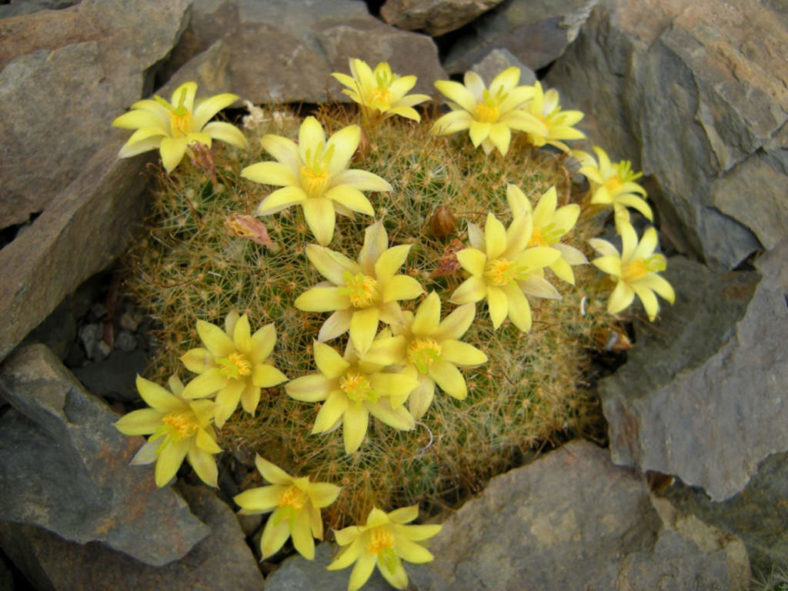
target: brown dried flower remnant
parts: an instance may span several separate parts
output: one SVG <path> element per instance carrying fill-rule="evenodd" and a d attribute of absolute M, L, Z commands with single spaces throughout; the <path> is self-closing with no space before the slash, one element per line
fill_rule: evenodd
<path fill-rule="evenodd" d="M 430 232 L 437 238 L 445 238 L 452 234 L 457 229 L 457 222 L 455 217 L 451 211 L 444 205 L 440 205 L 434 212 L 429 221 Z"/>
<path fill-rule="evenodd" d="M 198 142 L 194 142 L 189 145 L 192 155 L 192 161 L 196 167 L 203 171 L 215 187 L 217 183 L 215 160 L 211 149 L 207 146 Z"/>
<path fill-rule="evenodd" d="M 270 238 L 266 227 L 262 221 L 252 216 L 233 213 L 225 221 L 225 228 L 232 236 L 249 239 L 256 243 L 269 248 L 273 251 L 279 250 Z"/>
<path fill-rule="evenodd" d="M 436 269 L 432 274 L 432 277 L 438 277 L 450 275 L 460 269 L 460 265 L 456 255 L 456 253 L 467 247 L 458 239 L 453 239 L 438 260 L 438 265 Z"/>

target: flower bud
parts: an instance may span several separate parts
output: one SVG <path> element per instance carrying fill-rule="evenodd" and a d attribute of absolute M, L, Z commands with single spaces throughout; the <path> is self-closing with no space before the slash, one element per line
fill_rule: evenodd
<path fill-rule="evenodd" d="M 449 209 L 445 206 L 441 205 L 435 211 L 431 217 L 429 223 L 430 229 L 433 235 L 438 238 L 445 238 L 452 234 L 457 229 L 457 223 L 456 219 Z"/>

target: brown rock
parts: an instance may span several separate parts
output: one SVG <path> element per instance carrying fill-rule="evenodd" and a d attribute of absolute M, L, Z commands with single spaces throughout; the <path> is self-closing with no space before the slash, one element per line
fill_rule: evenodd
<path fill-rule="evenodd" d="M 613 159 L 631 159 L 636 168 L 653 177 L 652 194 L 660 215 L 663 233 L 680 252 L 692 253 L 717 266 L 732 269 L 761 245 L 771 248 L 781 236 L 788 235 L 785 182 L 788 171 L 788 69 L 788 32 L 781 17 L 760 0 L 706 0 L 690 3 L 673 0 L 628 0 L 600 4 L 571 48 L 550 71 L 547 82 L 561 91 L 563 102 L 588 114 L 580 125 L 596 143 L 609 150 Z"/>
<path fill-rule="evenodd" d="M 422 30 L 433 36 L 438 36 L 458 29 L 472 21 L 480 15 L 501 3 L 504 0 L 388 0 L 381 8 L 381 15 L 387 23 L 400 28 L 410 30 Z"/>
<path fill-rule="evenodd" d="M 0 121 L 0 181 L 4 189 L 0 204 L 0 228 L 26 221 L 31 213 L 42 211 L 63 188 L 75 179 L 95 151 L 109 140 L 115 132 L 110 126 L 112 119 L 151 88 L 154 66 L 164 58 L 178 39 L 190 0 L 163 2 L 144 0 L 132 3 L 121 0 L 85 0 L 77 5 L 58 11 L 43 11 L 0 21 Z"/>
<path fill-rule="evenodd" d="M 117 152 L 121 143 L 106 146 L 88 162 L 77 179 L 65 189 L 56 201 L 19 237 L 0 251 L 0 331 L 0 359 L 4 358 L 28 333 L 51 313 L 63 298 L 89 277 L 108 265 L 127 246 L 134 224 L 142 218 L 143 206 L 141 195 L 145 183 L 141 172 L 146 156 L 129 159 L 117 159 Z"/>
<path fill-rule="evenodd" d="M 210 526 L 212 532 L 183 558 L 161 567 L 148 566 L 98 543 L 80 545 L 68 542 L 44 530 L 35 527 L 8 523 L 0 525 L 0 541 L 4 550 L 24 574 L 41 589 L 65 590 L 82 589 L 114 591 L 121 589 L 165 589 L 174 591 L 211 590 L 256 591 L 263 589 L 263 579 L 232 510 L 204 486 L 182 486 L 178 487 L 194 513 Z"/>

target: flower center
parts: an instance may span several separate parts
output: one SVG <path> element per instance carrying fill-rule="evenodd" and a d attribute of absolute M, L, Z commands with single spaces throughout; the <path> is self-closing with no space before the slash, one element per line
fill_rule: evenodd
<path fill-rule="evenodd" d="M 655 254 L 645 259 L 639 258 L 630 262 L 623 267 L 621 278 L 626 283 L 630 283 L 639 279 L 652 272 L 664 271 L 666 267 L 665 261 L 663 255 Z"/>
<path fill-rule="evenodd" d="M 350 370 L 340 380 L 340 388 L 346 395 L 349 399 L 355 402 L 363 402 L 365 401 L 376 402 L 378 398 L 377 393 L 373 390 L 367 377 L 355 371 Z"/>
<path fill-rule="evenodd" d="M 378 555 L 385 551 L 393 548 L 394 542 L 394 537 L 390 530 L 386 527 L 378 527 L 371 532 L 368 544 L 367 545 L 367 550 L 369 553 Z"/>
<path fill-rule="evenodd" d="M 500 113 L 497 105 L 491 102 L 479 102 L 476 107 L 476 117 L 478 121 L 488 123 L 493 123 L 498 120 Z"/>
<path fill-rule="evenodd" d="M 316 170 L 307 166 L 301 166 L 300 173 L 302 187 L 309 197 L 320 197 L 325 191 L 329 178 L 327 170 Z"/>
<path fill-rule="evenodd" d="M 192 114 L 187 110 L 181 114 L 176 110 L 170 114 L 170 124 L 173 137 L 183 137 L 188 135 L 192 129 Z"/>
<path fill-rule="evenodd" d="M 616 192 L 619 188 L 623 186 L 623 182 L 621 180 L 618 175 L 613 175 L 613 176 L 605 180 L 604 185 L 608 192 L 612 194 Z"/>
<path fill-rule="evenodd" d="M 549 246 L 547 242 L 544 238 L 542 234 L 541 228 L 537 227 L 533 227 L 532 234 L 528 244 L 529 247 L 534 246 L 539 246 L 544 247 Z"/>
<path fill-rule="evenodd" d="M 515 277 L 517 270 L 517 264 L 504 258 L 500 258 L 490 262 L 486 266 L 484 274 L 488 282 L 495 286 L 504 286 L 511 282 Z"/>
<path fill-rule="evenodd" d="M 435 339 L 420 337 L 411 341 L 407 350 L 407 358 L 417 368 L 420 373 L 424 374 L 428 373 L 430 366 L 435 362 L 441 360 L 441 355 L 442 349 L 440 345 Z"/>
<path fill-rule="evenodd" d="M 165 415 L 162 419 L 162 423 L 166 426 L 169 433 L 175 441 L 179 441 L 194 434 L 197 429 L 197 426 L 192 418 L 185 412 L 175 412 Z"/>
<path fill-rule="evenodd" d="M 388 88 L 378 87 L 373 90 L 370 96 L 370 105 L 376 108 L 383 110 L 388 109 L 391 103 L 391 94 Z"/>
<path fill-rule="evenodd" d="M 375 279 L 362 273 L 358 273 L 354 275 L 349 272 L 345 272 L 343 276 L 345 280 L 345 287 L 341 289 L 341 293 L 348 296 L 352 306 L 357 309 L 369 307 L 377 301 L 379 297 L 378 283 Z"/>
<path fill-rule="evenodd" d="M 252 368 L 251 363 L 247 360 L 245 356 L 240 353 L 235 352 L 230 354 L 227 358 L 220 358 L 216 359 L 216 363 L 220 366 L 220 373 L 226 377 L 232 379 L 238 379 L 242 377 L 249 376 L 252 372 Z"/>
<path fill-rule="evenodd" d="M 304 506 L 306 502 L 306 498 L 304 492 L 294 485 L 291 485 L 280 492 L 277 504 L 280 507 L 289 507 L 300 511 Z"/>

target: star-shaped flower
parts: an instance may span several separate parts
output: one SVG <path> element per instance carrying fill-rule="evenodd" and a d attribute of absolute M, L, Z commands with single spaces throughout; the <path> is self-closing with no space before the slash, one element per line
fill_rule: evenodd
<path fill-rule="evenodd" d="M 598 159 L 583 151 L 576 151 L 575 155 L 583 167 L 578 170 L 590 181 L 592 193 L 591 203 L 614 208 L 614 214 L 617 227 L 630 222 L 628 208 L 635 209 L 649 220 L 653 222 L 653 213 L 646 200 L 646 191 L 642 186 L 634 181 L 641 177 L 642 173 L 635 173 L 632 169 L 630 161 L 622 161 L 612 164 L 606 152 L 598 146 L 592 147 Z"/>
<path fill-rule="evenodd" d="M 314 346 L 314 359 L 320 373 L 297 378 L 286 384 L 286 392 L 294 399 L 306 402 L 324 401 L 317 416 L 312 433 L 328 432 L 342 425 L 345 452 L 351 454 L 360 447 L 366 435 L 370 414 L 391 427 L 400 430 L 411 430 L 414 426 L 414 420 L 402 404 L 417 384 L 415 373 L 408 371 L 384 371 L 387 367 L 401 362 L 402 337 L 383 337 L 376 342 L 380 350 L 373 344 L 370 352 L 374 354 L 375 363 L 359 356 L 349 341 L 343 358 L 331 346 L 315 341 Z"/>
<path fill-rule="evenodd" d="M 416 85 L 417 79 L 415 75 L 400 76 L 392 72 L 388 63 L 384 62 L 379 63 L 373 71 L 367 63 L 356 58 L 349 60 L 352 77 L 342 73 L 332 73 L 333 77 L 346 87 L 342 92 L 360 105 L 368 121 L 373 122 L 379 117 L 386 118 L 397 115 L 420 122 L 420 114 L 412 107 L 431 98 L 426 94 L 406 94 Z"/>
<path fill-rule="evenodd" d="M 557 194 L 554 186 L 547 190 L 539 199 L 536 208 L 532 207 L 530 201 L 516 185 L 509 184 L 507 188 L 507 199 L 514 218 L 520 215 L 528 215 L 532 217 L 533 227 L 528 246 L 535 246 L 552 247 L 561 252 L 561 257 L 548 267 L 561 279 L 573 285 L 575 280 L 571 265 L 580 265 L 588 262 L 584 254 L 574 247 L 561 243 L 560 239 L 575 226 L 580 213 L 580 206 L 576 204 L 569 204 L 557 209 Z"/>
<path fill-rule="evenodd" d="M 147 443 L 140 448 L 131 463 L 137 465 L 155 462 L 155 481 L 158 488 L 166 485 L 175 475 L 185 458 L 202 481 L 211 486 L 217 487 L 217 469 L 214 455 L 222 451 L 216 441 L 216 436 L 212 426 L 214 403 L 209 400 L 188 400 L 183 397 L 183 385 L 176 376 L 170 377 L 169 384 L 171 392 L 153 382 L 138 376 L 136 383 L 139 394 L 150 408 L 133 411 L 120 418 L 114 426 L 125 435 L 150 435 Z"/>
<path fill-rule="evenodd" d="M 544 127 L 544 131 L 530 131 L 528 135 L 529 142 L 536 147 L 541 147 L 548 144 L 566 152 L 570 149 L 562 140 L 584 139 L 585 135 L 574 127 L 585 115 L 580 111 L 573 110 L 561 111 L 558 92 L 554 89 L 550 89 L 544 92 L 540 82 L 536 81 L 533 87 L 534 91 L 532 100 L 525 106 L 524 110 L 540 121 Z"/>
<path fill-rule="evenodd" d="M 423 293 L 423 289 L 417 280 L 409 276 L 396 273 L 404 263 L 412 245 L 400 245 L 388 248 L 388 236 L 382 222 L 377 222 L 366 229 L 364 243 L 356 262 L 339 253 L 318 245 L 309 245 L 306 250 L 307 256 L 314 266 L 328 281 L 329 285 L 319 284 L 298 297 L 294 303 L 296 308 L 310 312 L 334 312 L 324 323 L 318 335 L 319 340 L 324 341 L 333 339 L 349 330 L 351 340 L 356 350 L 362 354 L 366 352 L 376 335 L 379 321 L 390 324 L 399 319 L 400 311 L 397 301 L 414 299 Z"/>
<path fill-rule="evenodd" d="M 264 136 L 261 141 L 263 148 L 278 162 L 260 162 L 244 168 L 240 175 L 258 183 L 282 187 L 266 197 L 258 208 L 257 215 L 270 215 L 294 205 L 302 205 L 306 222 L 319 244 L 326 245 L 330 243 L 334 232 L 336 214 L 352 216 L 354 211 L 373 217 L 374 209 L 362 191 L 392 191 L 391 185 L 380 177 L 370 172 L 347 168 L 360 140 L 360 127 L 353 125 L 343 128 L 326 140 L 323 128 L 316 118 L 309 116 L 300 125 L 298 144 L 284 137 L 271 134 Z"/>
<path fill-rule="evenodd" d="M 196 328 L 204 347 L 189 350 L 180 358 L 188 370 L 200 374 L 187 385 L 184 391 L 185 398 L 202 398 L 216 394 L 216 425 L 221 428 L 234 411 L 240 401 L 245 411 L 253 415 L 259 402 L 262 388 L 268 388 L 286 381 L 287 377 L 270 363 L 270 359 L 276 340 L 276 332 L 273 324 L 267 325 L 252 334 L 247 316 L 232 312 L 226 317 L 224 329 L 199 319 Z"/>
<path fill-rule="evenodd" d="M 557 298 L 561 296 L 553 286 L 543 278 L 543 268 L 552 264 L 561 257 L 561 252 L 551 247 L 527 247 L 532 234 L 532 217 L 527 215 L 516 216 L 507 230 L 493 214 L 488 214 L 483 234 L 476 226 L 469 224 L 469 235 L 472 247 L 459 251 L 456 256 L 460 264 L 471 276 L 452 293 L 450 301 L 459 305 L 477 302 L 486 298 L 490 315 L 494 328 L 498 328 L 507 316 L 523 332 L 529 331 L 532 322 L 530 306 L 525 293 L 539 297 Z"/>
<path fill-rule="evenodd" d="M 660 309 L 655 293 L 659 295 L 671 304 L 675 301 L 675 294 L 671 284 L 657 274 L 666 269 L 666 260 L 664 255 L 654 252 L 658 243 L 657 231 L 652 227 L 646 229 L 639 243 L 635 229 L 630 224 L 626 223 L 621 226 L 622 249 L 621 253 L 610 243 L 601 239 L 592 239 L 588 242 L 602 256 L 592 261 L 595 266 L 615 279 L 617 285 L 608 300 L 607 308 L 609 313 L 616 314 L 629 306 L 637 295 L 652 322 Z"/>
<path fill-rule="evenodd" d="M 547 133 L 546 127 L 537 117 L 523 110 L 524 105 L 534 96 L 534 88 L 527 86 L 518 86 L 520 75 L 520 68 L 511 67 L 498 74 L 493 80 L 488 90 L 479 75 L 471 71 L 466 72 L 463 85 L 453 81 L 435 81 L 435 87 L 450 100 L 449 105 L 453 110 L 438 119 L 431 130 L 434 134 L 447 135 L 468 129 L 474 147 L 481 145 L 487 155 L 495 148 L 504 156 L 508 151 L 512 130 L 541 134 Z"/>
<path fill-rule="evenodd" d="M 348 584 L 348 591 L 358 591 L 368 579 L 376 566 L 388 583 L 398 589 L 405 589 L 408 584 L 408 577 L 402 565 L 402 560 L 420 565 L 434 559 L 433 555 L 420 543 L 436 535 L 441 530 L 442 525 L 406 525 L 418 517 L 418 504 L 387 513 L 377 508 L 373 508 L 368 515 L 365 525 L 348 527 L 334 532 L 336 541 L 343 548 L 334 561 L 327 566 L 327 570 L 339 570 L 349 566 L 355 562 Z"/>
<path fill-rule="evenodd" d="M 185 154 L 190 153 L 189 145 L 195 142 L 210 147 L 213 138 L 245 149 L 248 144 L 244 135 L 232 124 L 221 122 L 209 122 L 218 112 L 229 106 L 238 99 L 238 95 L 226 93 L 213 96 L 195 105 L 197 86 L 196 82 L 185 82 L 174 91 L 170 103 L 156 95 L 153 99 L 144 99 L 133 104 L 130 111 L 113 120 L 112 126 L 136 130 L 120 150 L 119 157 L 130 157 L 150 150 L 159 149 L 164 167 L 168 173 L 172 172 L 182 160 Z"/>
<path fill-rule="evenodd" d="M 234 497 L 235 503 L 241 507 L 240 514 L 256 514 L 274 511 L 267 521 L 260 540 L 260 546 L 263 560 L 270 557 L 281 549 L 288 537 L 292 537 L 294 547 L 305 559 L 314 560 L 314 538 L 323 540 L 323 524 L 320 509 L 324 508 L 335 501 L 341 489 L 333 484 L 321 482 L 310 482 L 309 477 L 293 477 L 280 468 L 258 455 L 255 462 L 259 472 L 271 485 L 247 490 Z"/>
<path fill-rule="evenodd" d="M 415 313 L 403 312 L 402 320 L 392 327 L 395 334 L 404 337 L 401 346 L 405 363 L 416 370 L 418 377 L 418 386 L 408 396 L 408 408 L 416 420 L 425 414 L 432 402 L 436 383 L 448 394 L 459 400 L 466 399 L 467 387 L 464 377 L 457 367 L 474 367 L 486 362 L 488 357 L 480 350 L 459 340 L 472 324 L 475 314 L 475 305 L 471 303 L 459 307 L 441 321 L 441 302 L 437 293 L 431 292 L 419 306 Z M 372 350 L 366 357 L 370 360 L 377 360 Z"/>

